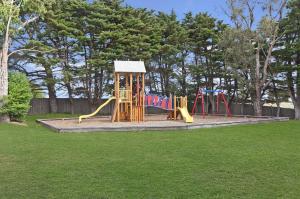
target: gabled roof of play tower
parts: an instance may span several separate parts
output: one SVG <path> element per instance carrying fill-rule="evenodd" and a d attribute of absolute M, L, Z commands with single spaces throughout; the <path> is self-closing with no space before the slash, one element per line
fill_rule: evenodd
<path fill-rule="evenodd" d="M 114 61 L 114 66 L 115 72 L 135 73 L 146 73 L 145 65 L 143 61 Z"/>

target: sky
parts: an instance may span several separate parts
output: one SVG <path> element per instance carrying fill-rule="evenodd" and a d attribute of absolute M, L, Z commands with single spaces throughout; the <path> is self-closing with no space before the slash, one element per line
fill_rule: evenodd
<path fill-rule="evenodd" d="M 224 13 L 224 8 L 225 10 L 226 6 L 225 0 L 125 0 L 125 3 L 133 7 L 140 8 L 146 8 L 169 13 L 173 8 L 176 13 L 177 14 L 179 19 L 183 18 L 185 13 L 191 11 L 194 13 L 203 12 L 207 12 L 212 16 L 218 19 L 222 20 L 226 23 L 229 23 L 229 19 L 227 17 Z"/>
<path fill-rule="evenodd" d="M 138 8 L 146 8 L 158 11 L 162 11 L 168 13 L 170 13 L 172 9 L 177 13 L 178 19 L 183 19 L 186 13 L 190 11 L 194 14 L 201 12 L 206 12 L 213 17 L 224 21 L 224 23 L 232 25 L 232 23 L 229 18 L 225 14 L 225 10 L 227 10 L 226 0 L 124 0 L 124 3 L 133 7 Z M 257 24 L 258 22 L 264 14 L 261 9 L 261 7 L 257 7 L 254 11 L 255 16 L 255 20 L 254 24 Z"/>

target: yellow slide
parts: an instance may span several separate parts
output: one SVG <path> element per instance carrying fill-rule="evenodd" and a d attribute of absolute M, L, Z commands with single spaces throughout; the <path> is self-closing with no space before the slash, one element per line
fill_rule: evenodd
<path fill-rule="evenodd" d="M 182 107 L 184 108 L 178 108 L 178 109 L 180 112 L 183 118 L 186 123 L 193 123 L 193 118 L 189 113 L 187 109 L 187 107 Z"/>
<path fill-rule="evenodd" d="M 109 98 L 105 103 L 104 103 L 97 108 L 96 111 L 95 111 L 92 113 L 88 115 L 83 115 L 79 117 L 79 123 L 83 120 L 81 119 L 86 119 L 94 116 L 104 107 L 110 103 L 110 101 L 115 100 L 113 99 L 117 99 L 114 97 Z"/>

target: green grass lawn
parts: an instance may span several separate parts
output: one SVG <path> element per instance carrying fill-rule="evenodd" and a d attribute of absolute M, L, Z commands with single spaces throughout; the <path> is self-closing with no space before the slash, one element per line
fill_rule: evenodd
<path fill-rule="evenodd" d="M 39 125 L 34 122 L 37 117 L 28 117 L 27 127 L 8 124 L 0 124 L 0 198 L 125 198 L 133 199 L 138 198 L 248 198 L 299 198 L 300 194 L 300 122 L 293 121 L 267 124 L 236 126 L 231 127 L 172 132 L 118 133 L 57 134 Z"/>

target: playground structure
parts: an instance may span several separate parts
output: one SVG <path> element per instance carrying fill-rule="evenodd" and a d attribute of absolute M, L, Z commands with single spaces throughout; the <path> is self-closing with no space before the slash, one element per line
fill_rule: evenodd
<path fill-rule="evenodd" d="M 213 111 L 212 109 L 213 114 L 219 114 L 220 108 L 220 101 L 223 101 L 225 108 L 226 112 L 226 116 L 232 116 L 231 112 L 223 90 L 211 90 L 203 89 L 199 88 L 193 105 L 192 111 L 192 115 L 195 115 L 195 113 L 198 103 L 202 104 L 201 105 L 201 109 L 203 118 L 204 118 L 206 114 L 207 116 L 209 111 L 208 108 L 209 100 L 212 107 Z M 217 93 L 217 95 L 216 102 L 214 102 L 214 94 Z M 216 104 L 216 112 L 214 109 L 214 103 Z M 206 107 L 205 104 L 205 95 L 207 99 L 206 102 Z M 208 95 L 211 94 L 213 95 Z"/>
<path fill-rule="evenodd" d="M 193 118 L 189 113 L 187 107 L 187 96 L 183 97 L 183 96 L 178 97 L 170 95 L 170 97 L 167 97 L 155 95 L 146 95 L 145 98 L 145 106 L 148 107 L 154 107 L 169 111 L 169 113 L 167 119 L 172 120 L 177 120 L 179 115 L 181 116 L 183 120 L 187 123 L 191 123 L 193 122 Z"/>
<path fill-rule="evenodd" d="M 96 111 L 88 115 L 83 115 L 78 118 L 71 118 L 38 120 L 39 123 L 57 132 L 95 132 L 122 131 L 126 132 L 131 131 L 136 131 L 155 130 L 159 132 L 169 130 L 171 131 L 180 129 L 184 130 L 191 129 L 244 124 L 255 124 L 264 122 L 281 121 L 287 121 L 289 118 L 258 117 L 244 116 L 225 117 L 218 115 L 209 115 L 205 117 L 205 95 L 206 93 L 207 101 L 217 93 L 217 101 L 216 99 L 217 112 L 219 112 L 219 102 L 223 101 L 226 109 L 227 115 L 231 116 L 227 101 L 223 91 L 217 90 L 205 90 L 199 89 L 193 107 L 193 114 L 195 114 L 198 101 L 201 103 L 203 117 L 199 115 L 190 116 L 187 107 L 187 97 L 166 96 L 152 95 L 151 94 L 145 95 L 145 82 L 144 78 L 146 70 L 143 62 L 121 62 L 115 61 L 115 89 L 108 100 L 98 107 Z M 93 117 L 106 106 L 112 102 L 116 103 L 111 116 Z M 147 115 L 145 120 L 145 107 L 154 107 L 167 111 L 168 115 L 157 114 Z M 176 122 L 179 116 L 186 122 Z M 83 120 L 91 117 L 91 119 L 81 122 Z M 213 99 L 210 99 L 210 102 L 214 104 Z"/>
<path fill-rule="evenodd" d="M 145 67 L 144 62 L 140 61 L 114 61 L 114 91 L 113 96 L 108 99 L 105 103 L 101 105 L 92 113 L 87 115 L 83 115 L 79 117 L 79 123 L 83 120 L 95 116 L 104 107 L 109 104 L 113 100 L 115 100 L 114 110 L 113 110 L 111 118 L 111 122 L 118 122 L 122 121 L 133 122 L 141 122 L 145 121 L 145 107 L 151 106 L 163 109 L 169 112 L 167 119 L 173 120 L 177 120 L 179 113 L 185 122 L 189 123 L 193 122 L 193 117 L 188 113 L 187 106 L 187 97 L 176 97 L 164 98 L 162 97 L 149 95 L 145 96 L 145 75 L 146 71 Z"/>
<path fill-rule="evenodd" d="M 139 122 L 144 121 L 145 110 L 144 105 L 144 98 L 145 78 L 146 68 L 145 70 L 144 62 L 140 61 L 136 62 L 128 61 L 114 61 L 115 68 L 114 79 L 115 85 L 114 94 L 116 99 L 114 109 L 112 115 L 111 122 L 118 122 L 122 121 Z"/>

